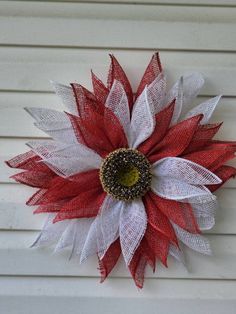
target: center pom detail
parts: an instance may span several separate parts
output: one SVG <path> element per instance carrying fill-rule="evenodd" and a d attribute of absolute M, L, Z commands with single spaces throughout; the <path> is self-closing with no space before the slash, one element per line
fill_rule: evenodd
<path fill-rule="evenodd" d="M 104 160 L 101 166 L 100 171 L 100 178 L 104 191 L 111 195 L 115 198 L 119 200 L 123 200 L 127 201 L 135 199 L 141 197 L 150 189 L 152 176 L 151 173 L 151 166 L 149 162 L 145 156 L 137 150 L 131 149 L 122 148 L 114 151 L 109 154 Z"/>

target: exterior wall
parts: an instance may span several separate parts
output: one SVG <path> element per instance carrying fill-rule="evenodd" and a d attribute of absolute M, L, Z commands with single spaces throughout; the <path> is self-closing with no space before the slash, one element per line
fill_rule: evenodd
<path fill-rule="evenodd" d="M 122 262 L 112 273 L 110 278 L 103 285 L 99 285 L 99 274 L 97 270 L 96 259 L 91 259 L 84 265 L 80 266 L 77 261 L 68 261 L 66 254 L 52 255 L 50 249 L 28 250 L 43 222 L 43 216 L 32 216 L 32 209 L 23 204 L 33 189 L 18 185 L 8 178 L 15 172 L 3 165 L 3 161 L 27 149 L 24 145 L 29 139 L 46 137 L 34 127 L 31 119 L 22 108 L 26 106 L 41 106 L 64 109 L 52 92 L 49 79 L 66 83 L 77 80 L 90 88 L 90 67 L 104 78 L 109 64 L 108 53 L 114 53 L 127 71 L 135 87 L 153 51 L 160 50 L 162 62 L 168 76 L 170 84 L 184 72 L 200 71 L 205 75 L 206 84 L 200 97 L 201 99 L 223 93 L 224 97 L 213 118 L 216 121 L 225 121 L 220 136 L 233 141 L 236 135 L 236 2 L 232 0 L 175 0 L 161 1 L 157 0 L 77 1 L 69 1 L 0 1 L 0 314 L 50 314 L 75 313 L 84 314 L 97 313 L 126 314 L 157 313 L 190 314 L 207 313 L 205 314 L 236 313 L 236 197 L 235 193 L 236 181 L 230 180 L 218 194 L 221 205 L 216 226 L 208 235 L 215 255 L 211 257 L 202 256 L 187 250 L 187 260 L 191 266 L 190 273 L 170 259 L 168 270 L 160 266 L 156 274 L 147 271 L 147 277 L 144 289 L 138 292 Z M 230 163 L 236 165 L 235 161 Z"/>

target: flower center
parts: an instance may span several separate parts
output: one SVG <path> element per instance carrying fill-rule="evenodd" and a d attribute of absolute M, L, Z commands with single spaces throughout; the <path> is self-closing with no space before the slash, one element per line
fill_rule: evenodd
<path fill-rule="evenodd" d="M 104 160 L 101 166 L 100 171 L 100 178 L 104 191 L 111 195 L 115 198 L 120 200 L 124 200 L 128 201 L 142 196 L 150 189 L 151 181 L 151 170 L 150 164 L 146 157 L 142 153 L 138 151 L 133 149 L 128 149 L 122 148 L 114 151 L 107 156 Z"/>

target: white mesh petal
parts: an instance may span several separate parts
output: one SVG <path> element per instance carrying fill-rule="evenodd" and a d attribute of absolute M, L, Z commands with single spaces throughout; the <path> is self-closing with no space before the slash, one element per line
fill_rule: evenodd
<path fill-rule="evenodd" d="M 92 224 L 90 228 L 82 251 L 81 256 L 81 263 L 85 260 L 90 256 L 96 254 L 101 258 L 103 257 L 107 250 L 114 241 L 118 238 L 119 234 L 118 229 L 119 231 L 119 222 L 121 209 L 123 205 L 123 201 L 118 201 L 114 199 L 110 196 L 107 196 L 104 201 L 100 210 L 100 212 Z"/>
<path fill-rule="evenodd" d="M 155 119 L 154 108 L 151 100 L 150 102 L 148 98 L 147 86 L 142 93 L 138 98 L 134 105 L 131 120 L 130 139 L 130 147 L 135 148 L 144 141 L 153 133 L 155 126 Z"/>
<path fill-rule="evenodd" d="M 218 184 L 223 181 L 213 173 L 207 169 L 191 161 L 182 158 L 174 157 L 168 157 L 162 159 L 158 161 L 153 164 L 153 174 L 158 177 L 163 177 L 174 178 L 191 184 L 198 185 L 205 185 Z"/>
<path fill-rule="evenodd" d="M 50 81 L 53 87 L 55 92 L 60 98 L 63 104 L 68 108 L 69 112 L 75 115 L 79 115 L 76 102 L 72 88 L 69 86 L 64 85 L 59 83 L 55 81 Z"/>
<path fill-rule="evenodd" d="M 183 79 L 182 75 L 178 83 L 178 88 L 176 98 L 174 110 L 171 121 L 171 125 L 172 125 L 176 124 L 181 114 L 182 108 L 183 108 L 184 94 L 184 88 L 183 83 L 184 85 Z"/>
<path fill-rule="evenodd" d="M 157 177 L 153 176 L 152 181 L 151 187 L 154 192 L 161 197 L 168 199 L 186 202 L 195 203 L 203 203 L 208 202 L 215 199 L 215 197 L 206 187 L 202 186 L 195 186 L 179 180 L 172 178 L 161 177 Z"/>
<path fill-rule="evenodd" d="M 71 143 L 77 143 L 77 140 L 75 135 L 70 121 L 67 115 L 63 112 L 61 112 L 54 110 L 42 108 L 28 108 L 28 107 L 24 109 L 36 120 L 35 126 L 39 129 L 43 131 L 54 139 L 62 142 Z"/>
<path fill-rule="evenodd" d="M 196 214 L 196 215 L 201 216 L 210 216 L 214 217 L 215 214 L 218 207 L 218 203 L 217 200 L 212 200 L 212 201 L 204 203 L 205 204 L 191 204 L 191 205 L 193 209 Z"/>
<path fill-rule="evenodd" d="M 163 73 L 162 71 L 147 88 L 147 93 L 149 102 L 152 103 L 153 109 L 154 107 L 154 112 L 155 114 L 161 111 L 166 104 L 165 105 L 166 87 L 166 78 Z"/>
<path fill-rule="evenodd" d="M 195 211 L 194 210 L 195 217 L 200 230 L 208 230 L 212 229 L 215 224 L 215 218 L 212 216 L 200 216 L 196 215 Z"/>
<path fill-rule="evenodd" d="M 173 99 L 176 99 L 176 106 L 175 111 L 172 118 L 172 124 L 176 123 L 178 119 L 181 112 L 182 108 L 188 106 L 198 94 L 200 90 L 204 84 L 204 80 L 201 74 L 196 72 L 189 75 L 185 75 L 178 80 L 170 90 L 167 94 L 166 99 L 166 104 L 170 103 Z"/>
<path fill-rule="evenodd" d="M 201 119 L 200 124 L 207 124 L 211 117 L 215 109 L 221 98 L 221 95 L 219 95 L 204 102 L 195 107 L 191 110 L 185 115 L 183 120 L 184 120 L 199 114 L 203 114 L 204 116 L 202 120 Z"/>
<path fill-rule="evenodd" d="M 132 258 L 144 235 L 146 229 L 147 223 L 147 218 L 144 205 L 141 199 L 139 199 L 129 202 L 125 202 L 121 213 L 119 233 L 120 235 L 120 240 L 122 252 L 126 265 L 130 265 L 129 264 Z"/>
<path fill-rule="evenodd" d="M 70 246 L 72 246 L 74 240 L 76 229 L 76 225 L 79 220 L 75 219 L 70 219 L 68 225 L 62 234 L 59 240 L 58 241 L 56 246 L 54 252 L 58 252 Z"/>
<path fill-rule="evenodd" d="M 72 244 L 72 248 L 70 258 L 72 258 L 76 256 L 80 256 L 84 246 L 86 239 L 92 223 L 93 223 L 94 219 L 95 218 L 82 218 L 75 221 L 74 226 L 74 235 Z"/>
<path fill-rule="evenodd" d="M 100 167 L 102 160 L 99 155 L 89 148 L 79 143 L 66 145 L 52 140 L 37 140 L 28 142 L 27 144 L 35 153 L 41 157 L 43 162 L 45 163 L 54 171 L 59 175 L 64 177 L 68 177 L 75 174 L 92 169 L 96 169 Z"/>
<path fill-rule="evenodd" d="M 130 113 L 128 101 L 125 91 L 122 85 L 119 81 L 115 80 L 109 93 L 106 102 L 106 107 L 110 109 L 113 112 L 120 122 L 123 128 L 126 135 L 127 139 L 129 139 L 130 127 Z"/>
<path fill-rule="evenodd" d="M 186 231 L 177 225 L 173 223 L 172 224 L 176 234 L 177 238 L 181 241 L 187 246 L 192 249 L 203 254 L 211 255 L 211 250 L 209 242 L 206 238 L 198 234 L 192 234 Z"/>
<path fill-rule="evenodd" d="M 56 223 L 53 223 L 53 219 L 55 218 L 56 214 L 52 213 L 54 214 L 49 213 L 47 217 L 41 231 L 39 235 L 35 241 L 31 246 L 32 247 L 39 247 L 52 245 L 52 244 L 57 242 L 67 227 L 69 223 L 69 221 L 68 220 L 64 220 Z"/>
<path fill-rule="evenodd" d="M 170 245 L 169 250 L 169 254 L 179 262 L 180 262 L 185 265 L 185 258 L 182 250 L 177 248 L 175 245 L 171 244 Z"/>

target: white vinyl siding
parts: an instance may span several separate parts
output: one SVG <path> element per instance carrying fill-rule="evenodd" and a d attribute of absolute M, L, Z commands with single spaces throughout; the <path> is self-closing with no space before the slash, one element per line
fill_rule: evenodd
<path fill-rule="evenodd" d="M 52 249 L 29 249 L 43 223 L 44 215 L 32 215 L 32 208 L 26 206 L 25 201 L 35 190 L 16 183 L 8 177 L 16 172 L 4 165 L 3 161 L 27 150 L 24 143 L 31 139 L 47 137 L 44 133 L 34 127 L 31 117 L 22 109 L 27 106 L 32 107 L 42 106 L 60 110 L 65 109 L 52 91 L 49 80 L 54 80 L 64 83 L 76 81 L 91 89 L 90 68 L 105 81 L 109 63 L 108 53 L 114 53 L 126 71 L 135 89 L 153 52 L 159 49 L 162 62 L 171 85 L 180 75 L 187 72 L 200 71 L 207 81 L 198 101 L 220 94 L 224 95 L 211 121 L 225 121 L 217 138 L 232 140 L 236 138 L 236 1 L 232 0 L 135 0 L 75 1 L 0 1 L 0 314 L 94 314 L 140 314 L 144 313 L 155 314 L 214 314 L 236 314 L 236 180 L 231 180 L 217 193 L 222 208 L 218 210 L 216 225 L 207 235 L 211 243 L 214 254 L 210 257 L 187 250 L 186 255 L 189 266 L 189 272 L 181 265 L 170 259 L 168 269 L 158 265 L 156 274 L 147 269 L 144 288 L 139 292 L 121 260 L 104 284 L 100 285 L 96 257 L 81 266 L 77 260 L 69 261 L 67 252 L 52 255 Z M 236 160 L 228 163 L 236 167 Z"/>

